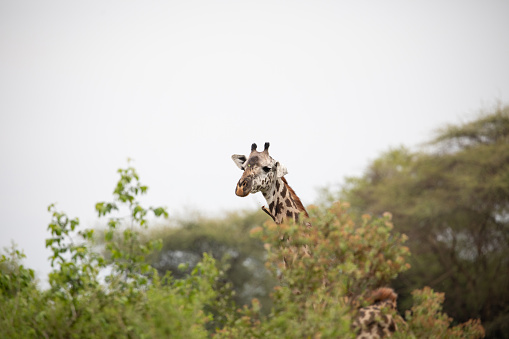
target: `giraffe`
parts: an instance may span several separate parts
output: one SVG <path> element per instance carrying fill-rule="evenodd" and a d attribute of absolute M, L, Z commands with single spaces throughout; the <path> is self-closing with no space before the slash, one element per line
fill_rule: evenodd
<path fill-rule="evenodd" d="M 288 184 L 284 177 L 288 172 L 285 166 L 271 157 L 268 152 L 270 144 L 266 141 L 263 152 L 257 152 L 257 145 L 252 143 L 250 156 L 240 155 L 232 155 L 232 159 L 239 168 L 244 171 L 240 179 L 237 184 L 235 192 L 237 196 L 244 197 L 251 193 L 261 192 L 267 202 L 268 208 L 263 205 L 262 210 L 268 214 L 279 225 L 289 218 L 297 221 L 300 214 L 302 214 L 308 218 L 308 214 L 301 201 L 294 191 Z"/>
<path fill-rule="evenodd" d="M 360 309 L 357 317 L 352 324 L 353 329 L 357 334 L 356 339 L 378 339 L 386 337 L 397 331 L 397 327 L 392 315 L 383 313 L 382 310 L 384 308 L 396 310 L 396 305 L 397 295 L 391 288 L 384 287 L 374 290 L 368 300 L 373 304 Z"/>
<path fill-rule="evenodd" d="M 268 152 L 270 144 L 266 141 L 263 152 L 257 152 L 257 145 L 253 142 L 249 156 L 234 154 L 231 158 L 243 173 L 236 186 L 235 192 L 237 196 L 244 197 L 252 193 L 261 192 L 267 202 L 268 208 L 263 205 L 262 210 L 270 216 L 277 225 L 291 219 L 298 221 L 299 215 L 310 217 L 300 199 L 289 185 L 284 177 L 288 172 L 285 166 L 271 157 Z M 358 315 L 353 324 L 353 328 L 357 333 L 357 339 L 377 339 L 389 336 L 396 330 L 396 326 L 391 315 L 382 314 L 381 307 L 391 307 L 395 309 L 397 296 L 391 288 L 380 288 L 372 292 L 371 297 L 372 305 L 360 309 Z M 308 245 L 304 245 L 302 253 L 307 256 L 311 255 Z M 283 257 L 286 268 L 288 266 L 287 259 Z M 306 223 L 307 227 L 311 227 L 310 223 Z"/>

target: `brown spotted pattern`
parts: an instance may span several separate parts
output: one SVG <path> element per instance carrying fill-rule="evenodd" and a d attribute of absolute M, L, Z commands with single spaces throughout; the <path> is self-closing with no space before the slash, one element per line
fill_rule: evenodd
<path fill-rule="evenodd" d="M 357 339 L 378 339 L 388 337 L 398 329 L 392 315 L 385 313 L 390 309 L 396 309 L 396 304 L 397 296 L 391 288 L 379 288 L 372 293 L 371 299 L 372 305 L 360 309 L 358 315 L 353 324 L 353 326 L 357 333 Z"/>
<path fill-rule="evenodd" d="M 243 172 L 241 178 L 237 184 L 235 192 L 239 196 L 244 197 L 251 193 L 261 192 L 266 200 L 268 208 L 264 206 L 262 208 L 275 222 L 279 224 L 288 219 L 292 219 L 297 220 L 300 214 L 307 216 L 307 213 L 302 203 L 294 191 L 288 184 L 284 176 L 287 172 L 286 168 L 280 163 L 272 158 L 268 153 L 269 143 L 266 143 L 263 151 L 258 153 L 256 144 L 252 145 L 250 155 L 247 157 L 243 155 L 233 155 L 232 158 L 237 165 Z"/>
<path fill-rule="evenodd" d="M 276 179 L 273 189 L 263 193 L 269 207 L 267 212 L 278 225 L 287 219 L 298 220 L 300 214 L 308 216 L 307 212 L 298 197 L 289 185 L 284 177 Z"/>

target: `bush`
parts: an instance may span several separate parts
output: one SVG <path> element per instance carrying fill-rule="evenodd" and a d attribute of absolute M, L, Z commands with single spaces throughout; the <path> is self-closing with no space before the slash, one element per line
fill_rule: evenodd
<path fill-rule="evenodd" d="M 410 260 L 413 269 L 402 274 L 395 287 L 402 295 L 401 305 L 402 309 L 411 307 L 411 290 L 427 286 L 447 294 L 443 309 L 461 323 L 471 318 L 481 318 L 489 338 L 509 338 L 509 218 L 509 105 L 495 107 L 470 121 L 445 127 L 436 133 L 436 137 L 430 140 L 421 149 L 411 150 L 403 147 L 391 150 L 382 154 L 368 165 L 362 176 L 347 178 L 340 192 L 326 192 L 322 196 L 349 201 L 356 212 L 380 215 L 385 211 L 391 211 L 397 230 L 409 236 L 408 246 L 413 254 Z"/>
<path fill-rule="evenodd" d="M 106 257 L 94 250 L 93 230 L 77 231 L 78 241 L 73 235 L 79 227 L 79 220 L 70 218 L 51 205 L 48 209 L 53 216 L 48 228 L 52 236 L 46 240 L 46 246 L 52 250 L 51 263 L 54 269 L 49 276 L 50 288 L 45 291 L 38 290 L 33 280 L 33 271 L 25 269 L 20 263 L 23 254 L 14 249 L 7 255 L 3 255 L 0 264 L 0 324 L 2 338 L 155 338 L 159 337 L 202 338 L 210 336 L 206 325 L 213 319 L 211 310 L 219 311 L 225 304 L 217 294 L 217 286 L 223 275 L 216 267 L 214 259 L 206 254 L 189 275 L 181 279 L 175 279 L 168 275 L 160 277 L 156 270 L 145 262 L 145 257 L 161 246 L 159 241 L 140 242 L 140 232 L 146 228 L 148 212 L 152 212 L 155 217 L 168 216 L 165 208 L 143 208 L 137 200 L 138 196 L 147 192 L 147 187 L 140 184 L 135 168 L 119 169 L 120 178 L 114 191 L 114 201 L 97 203 L 96 209 L 100 218 L 118 210 L 129 210 L 128 218 L 109 217 L 108 229 L 104 234 L 104 242 L 107 253 Z M 101 274 L 107 277 L 101 280 Z"/>
<path fill-rule="evenodd" d="M 99 217 L 108 216 L 108 229 L 103 233 L 105 256 L 96 250 L 93 230 L 79 230 L 79 218 L 72 219 L 51 205 L 52 219 L 48 228 L 51 234 L 45 244 L 53 251 L 50 259 L 54 269 L 49 275 L 50 289 L 42 291 L 37 288 L 32 270 L 24 268 L 21 262 L 24 254 L 14 248 L 1 258 L 0 265 L 0 324 L 2 338 L 201 338 L 348 338 L 357 335 L 351 326 L 362 307 L 368 305 L 372 289 L 388 284 L 400 274 L 410 268 L 406 262 L 411 252 L 403 245 L 407 239 L 405 235 L 394 232 L 390 213 L 380 218 L 363 217 L 361 224 L 356 224 L 348 212 L 348 203 L 334 203 L 326 212 L 311 206 L 310 218 L 298 223 L 276 224 L 272 221 L 251 230 L 251 235 L 263 242 L 266 250 L 266 267 L 279 282 L 271 296 L 273 305 L 267 315 L 262 312 L 262 305 L 257 299 L 237 310 L 232 306 L 232 292 L 225 274 L 206 253 L 189 274 L 177 279 L 167 272 L 164 276 L 145 261 L 162 245 L 159 240 L 143 241 L 142 233 L 146 228 L 150 211 L 156 218 L 168 216 L 165 208 L 143 208 L 137 198 L 148 189 L 139 183 L 138 175 L 133 168 L 119 170 L 120 179 L 115 188 L 113 201 L 95 204 Z M 442 312 L 443 295 L 425 288 L 414 292 L 414 306 L 405 316 L 406 322 L 392 309 L 382 309 L 380 317 L 392 316 L 400 329 L 394 337 L 409 338 L 433 337 L 444 338 L 482 337 L 484 333 L 479 321 L 471 321 L 451 328 L 452 319 Z M 112 212 L 129 210 L 127 218 L 113 217 Z"/>
<path fill-rule="evenodd" d="M 382 218 L 363 217 L 361 225 L 356 225 L 348 212 L 348 203 L 336 203 L 324 213 L 317 208 L 310 208 L 310 218 L 300 223 L 290 223 L 278 225 L 272 222 L 252 230 L 252 235 L 263 240 L 268 253 L 267 266 L 280 280 L 280 285 L 274 290 L 273 297 L 274 307 L 268 316 L 261 316 L 258 300 L 253 300 L 252 306 L 241 309 L 235 322 L 218 332 L 217 338 L 242 338 L 246 337 L 267 338 L 298 337 L 320 338 L 355 337 L 355 332 L 352 328 L 352 322 L 357 316 L 359 308 L 368 305 L 367 300 L 372 290 L 388 283 L 400 273 L 410 268 L 406 261 L 410 254 L 408 248 L 403 245 L 408 237 L 394 232 L 390 214 L 386 213 Z M 443 298 L 428 289 L 415 292 L 415 305 L 407 316 L 407 322 L 397 315 L 395 310 L 382 310 L 394 318 L 399 328 L 398 337 L 427 337 L 428 332 L 437 338 L 454 337 L 483 337 L 484 331 L 477 320 L 449 329 L 450 319 L 440 312 Z M 426 309 L 435 311 L 423 313 Z"/>

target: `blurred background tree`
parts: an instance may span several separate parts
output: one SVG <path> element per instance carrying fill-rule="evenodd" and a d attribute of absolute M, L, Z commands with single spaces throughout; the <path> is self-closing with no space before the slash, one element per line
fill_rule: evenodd
<path fill-rule="evenodd" d="M 148 237 L 152 239 L 162 239 L 163 249 L 149 258 L 150 263 L 163 275 L 168 271 L 176 278 L 184 278 L 201 259 L 204 252 L 208 253 L 218 260 L 217 264 L 225 273 L 225 282 L 231 283 L 234 294 L 233 299 L 237 305 L 249 304 L 253 298 L 257 298 L 262 304 L 262 312 L 267 313 L 272 305 L 269 295 L 276 283 L 275 280 L 265 267 L 266 253 L 261 240 L 250 237 L 249 233 L 251 229 L 264 223 L 267 219 L 267 215 L 260 210 L 232 213 L 220 218 L 207 218 L 199 216 L 199 213 L 192 213 L 194 217 L 189 217 L 185 219 L 174 219 L 171 223 L 171 227 L 161 227 L 153 229 Z M 182 264 L 186 264 L 188 269 L 182 270 Z"/>
<path fill-rule="evenodd" d="M 423 150 L 415 152 L 403 147 L 386 152 L 372 162 L 361 177 L 350 177 L 339 190 L 323 189 L 323 195 L 328 200 L 339 199 L 349 201 L 359 217 L 363 212 L 381 216 L 386 210 L 392 213 L 396 230 L 409 236 L 408 244 L 413 255 L 410 260 L 413 269 L 401 274 L 394 286 L 400 295 L 400 309 L 409 309 L 410 291 L 427 286 L 446 294 L 444 310 L 458 321 L 465 321 L 470 318 L 481 318 L 488 338 L 509 338 L 509 106 L 503 106 L 482 115 L 473 121 L 443 128 L 437 132 L 436 137 L 424 145 Z"/>

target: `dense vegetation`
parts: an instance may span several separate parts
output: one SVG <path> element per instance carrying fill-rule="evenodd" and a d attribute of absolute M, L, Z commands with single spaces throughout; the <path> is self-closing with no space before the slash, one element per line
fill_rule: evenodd
<path fill-rule="evenodd" d="M 350 178 L 339 191 L 327 191 L 331 200 L 339 199 L 349 201 L 358 216 L 364 213 L 378 215 L 391 210 L 397 230 L 410 236 L 408 245 L 413 254 L 410 260 L 413 269 L 404 273 L 393 283 L 402 298 L 400 305 L 403 310 L 410 304 L 410 291 L 421 286 L 429 286 L 446 294 L 444 309 L 456 319 L 462 321 L 472 318 L 481 318 L 488 337 L 509 339 L 509 106 L 501 107 L 472 121 L 439 130 L 435 138 L 426 144 L 423 151 L 413 152 L 403 147 L 386 152 L 372 162 L 363 176 Z"/>
<path fill-rule="evenodd" d="M 205 338 L 346 338 L 356 336 L 352 326 L 360 308 L 368 304 L 370 291 L 381 286 L 394 286 L 401 295 L 399 311 L 384 309 L 395 318 L 399 329 L 394 338 L 478 338 L 484 336 L 484 330 L 477 318 L 484 320 L 490 337 L 503 337 L 507 332 L 508 241 L 509 143 L 509 109 L 504 108 L 473 122 L 443 130 L 429 146 L 429 152 L 411 152 L 405 149 L 394 150 L 375 160 L 363 177 L 350 179 L 342 190 L 325 192 L 331 197 L 348 198 L 352 204 L 335 202 L 309 207 L 310 219 L 277 226 L 262 213 L 243 212 L 216 220 L 200 218 L 171 222 L 173 227 L 147 228 L 148 224 L 169 216 L 165 207 L 142 207 L 138 198 L 149 189 L 141 184 L 134 168 L 121 169 L 111 202 L 96 203 L 96 211 L 106 226 L 101 230 L 81 229 L 79 221 L 50 206 L 51 221 L 46 246 L 52 251 L 48 290 L 38 288 L 33 271 L 22 264 L 23 252 L 15 248 L 5 250 L 0 261 L 0 337 L 11 338 Z"/>
<path fill-rule="evenodd" d="M 143 240 L 140 231 L 146 227 L 148 213 L 152 212 L 155 217 L 167 217 L 165 208 L 143 208 L 136 198 L 148 189 L 141 185 L 133 168 L 118 171 L 121 177 L 114 191 L 114 202 L 99 202 L 96 207 L 99 216 L 109 216 L 103 238 L 104 255 L 95 250 L 94 230 L 79 230 L 79 222 L 50 206 L 52 220 L 48 228 L 51 234 L 45 244 L 54 252 L 50 259 L 54 269 L 49 276 L 50 288 L 42 291 L 36 287 L 33 271 L 21 265 L 22 253 L 15 249 L 2 256 L 0 267 L 0 320 L 1 336 L 8 338 L 102 338 L 106 337 L 149 338 L 177 337 L 186 338 L 216 337 L 220 338 L 271 337 L 353 337 L 352 322 L 359 306 L 365 304 L 364 298 L 371 288 L 387 283 L 409 267 L 405 261 L 409 254 L 408 248 L 403 245 L 407 237 L 391 231 L 393 227 L 388 214 L 380 218 L 364 217 L 361 225 L 356 225 L 347 212 L 345 204 L 335 204 L 327 211 L 311 210 L 312 229 L 302 224 L 280 225 L 269 223 L 251 230 L 252 235 L 263 241 L 266 252 L 266 266 L 273 275 L 279 275 L 279 283 L 271 295 L 273 307 L 264 314 L 259 300 L 253 299 L 250 305 L 237 310 L 227 276 L 218 266 L 228 266 L 227 260 L 220 265 L 210 256 L 205 253 L 188 274 L 176 278 L 167 272 L 164 276 L 146 262 L 146 257 L 163 246 L 160 240 Z M 407 322 L 400 321 L 400 337 L 436 335 L 450 337 L 482 337 L 483 329 L 476 320 L 450 329 L 451 319 L 441 312 L 442 296 L 428 289 L 415 292 L 416 303 L 406 315 Z M 130 216 L 124 219 L 110 216 L 114 211 L 127 211 Z M 283 256 L 289 267 L 282 268 Z M 188 270 L 187 265 L 179 264 L 181 270 Z M 79 239 L 71 237 L 75 230 Z"/>

